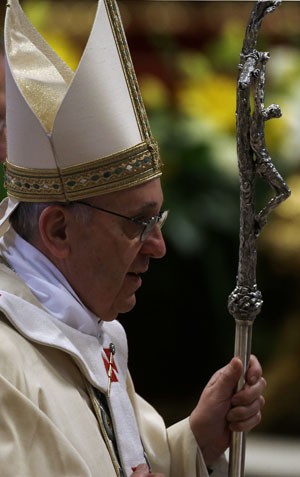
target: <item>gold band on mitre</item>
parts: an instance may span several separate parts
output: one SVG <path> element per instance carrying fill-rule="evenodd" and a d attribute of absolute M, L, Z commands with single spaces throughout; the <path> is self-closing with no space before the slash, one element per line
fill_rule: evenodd
<path fill-rule="evenodd" d="M 9 196 L 21 201 L 30 202 L 49 202 L 56 201 L 67 202 L 128 188 L 160 176 L 162 165 L 157 144 L 154 142 L 150 144 L 142 143 L 123 152 L 83 164 L 62 169 L 29 169 L 16 166 L 9 162 L 5 163 L 5 186 Z"/>

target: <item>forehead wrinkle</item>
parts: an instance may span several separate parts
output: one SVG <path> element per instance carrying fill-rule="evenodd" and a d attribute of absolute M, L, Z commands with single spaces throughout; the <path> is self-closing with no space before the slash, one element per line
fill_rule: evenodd
<path fill-rule="evenodd" d="M 93 205 L 109 209 L 126 214 L 133 214 L 145 212 L 154 209 L 160 208 L 163 201 L 163 193 L 161 187 L 147 189 L 147 185 L 143 184 L 132 188 L 92 197 L 86 200 Z"/>
<path fill-rule="evenodd" d="M 122 209 L 126 208 L 128 210 L 136 210 L 140 211 L 149 209 L 156 208 L 159 203 L 159 200 L 151 200 L 149 201 L 145 200 L 140 202 L 139 198 L 129 198 L 128 196 L 128 201 L 123 199 L 125 197 L 115 197 L 108 200 L 95 201 L 94 198 L 84 200 L 92 205 L 106 208 L 117 207 L 121 206 Z M 105 198 L 103 195 L 103 199 L 107 199 L 109 197 Z"/>

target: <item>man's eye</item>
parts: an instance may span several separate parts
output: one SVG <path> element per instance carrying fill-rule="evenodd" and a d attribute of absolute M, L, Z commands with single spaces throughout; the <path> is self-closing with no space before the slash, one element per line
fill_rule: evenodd
<path fill-rule="evenodd" d="M 151 219 L 148 219 L 144 216 L 137 216 L 132 219 L 132 220 L 137 223 L 144 223 L 149 221 Z"/>

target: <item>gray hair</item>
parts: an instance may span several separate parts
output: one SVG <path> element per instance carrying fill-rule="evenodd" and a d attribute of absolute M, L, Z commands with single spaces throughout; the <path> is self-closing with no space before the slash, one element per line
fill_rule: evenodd
<path fill-rule="evenodd" d="M 28 242 L 31 242 L 34 237 L 39 233 L 39 219 L 42 212 L 47 207 L 55 205 L 61 205 L 72 209 L 75 219 L 83 225 L 86 225 L 90 216 L 90 211 L 75 202 L 66 203 L 56 202 L 41 203 L 21 202 L 20 203 L 12 214 L 9 220 L 12 226 L 17 233 Z"/>

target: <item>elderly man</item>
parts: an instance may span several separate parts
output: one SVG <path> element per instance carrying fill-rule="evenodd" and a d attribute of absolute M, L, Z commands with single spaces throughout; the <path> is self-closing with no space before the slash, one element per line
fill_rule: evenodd
<path fill-rule="evenodd" d="M 223 454 L 229 444 L 231 430 L 248 431 L 260 422 L 265 384 L 260 365 L 255 357 L 251 357 L 244 388 L 236 394 L 235 389 L 242 372 L 242 363 L 236 358 L 212 376 L 191 416 L 167 429 L 158 413 L 136 393 L 127 366 L 127 344 L 124 330 L 116 318 L 135 307 L 135 294 L 142 284 L 141 274 L 148 270 L 151 258 L 162 258 L 166 251 L 161 229 L 168 213 L 163 210 L 163 195 L 160 179 L 162 167 L 157 146 L 151 134 L 131 62 L 116 4 L 113 0 L 100 0 L 92 31 L 82 58 L 75 74 L 57 57 L 28 21 L 17 0 L 10 0 L 5 23 L 5 38 L 7 61 L 7 108 L 8 160 L 6 164 L 6 185 L 9 197 L 1 203 L 0 278 L 0 373 L 1 429 L 0 468 L 5 477 L 28 476 L 65 477 L 199 477 L 227 475 L 227 464 Z"/>

